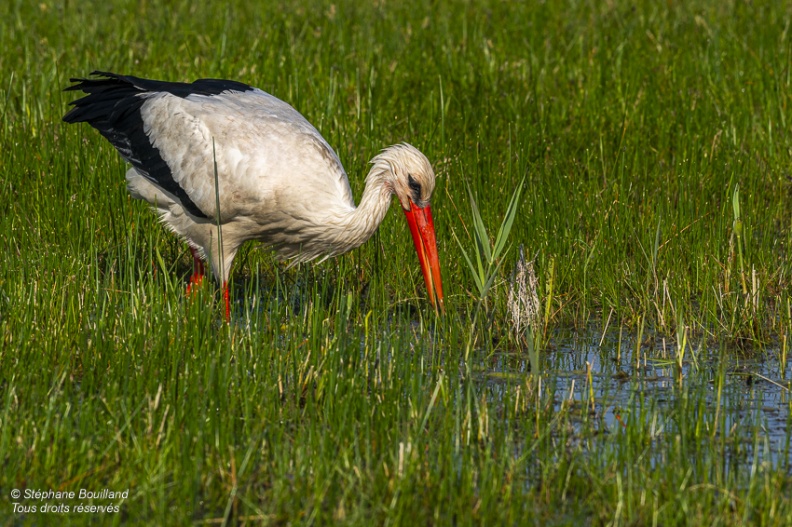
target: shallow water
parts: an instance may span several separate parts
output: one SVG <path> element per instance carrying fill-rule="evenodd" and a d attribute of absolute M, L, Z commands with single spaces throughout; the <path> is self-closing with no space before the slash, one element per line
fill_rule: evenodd
<path fill-rule="evenodd" d="M 636 361 L 636 341 L 616 332 L 602 333 L 592 332 L 561 334 L 554 337 L 541 355 L 542 378 L 546 385 L 552 384 L 555 410 L 571 405 L 581 409 L 580 429 L 584 422 L 582 411 L 587 412 L 586 421 L 590 431 L 593 422 L 597 433 L 611 433 L 629 424 L 630 419 L 645 419 L 657 441 L 666 440 L 675 433 L 682 398 L 688 398 L 690 419 L 703 415 L 701 422 L 705 427 L 716 415 L 723 418 L 719 430 L 701 430 L 702 441 L 725 436 L 730 446 L 730 465 L 743 465 L 747 462 L 768 462 L 774 465 L 790 466 L 790 435 L 792 399 L 790 395 L 790 360 L 786 365 L 783 377 L 778 350 L 768 349 L 742 359 L 736 351 L 723 351 L 713 347 L 688 350 L 679 375 L 676 364 L 674 344 L 659 338 L 644 338 Z M 493 365 L 498 374 L 525 376 L 530 372 L 527 353 L 517 353 L 500 356 Z M 590 365 L 593 402 L 588 382 L 587 365 Z"/>

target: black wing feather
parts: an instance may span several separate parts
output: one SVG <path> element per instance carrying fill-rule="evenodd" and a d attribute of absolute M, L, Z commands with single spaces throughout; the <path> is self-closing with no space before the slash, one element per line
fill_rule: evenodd
<path fill-rule="evenodd" d="M 166 92 L 182 98 L 195 94 L 211 96 L 228 91 L 247 91 L 253 89 L 244 83 L 215 79 L 200 79 L 192 83 L 165 82 L 105 72 L 93 71 L 91 75 L 103 77 L 98 79 L 72 78 L 73 84 L 64 91 L 82 91 L 88 95 L 70 103 L 73 107 L 62 119 L 68 123 L 86 122 L 98 130 L 141 175 L 176 198 L 189 213 L 200 218 L 209 218 L 190 198 L 173 176 L 172 171 L 145 132 L 140 108 L 147 100 L 146 94 Z"/>

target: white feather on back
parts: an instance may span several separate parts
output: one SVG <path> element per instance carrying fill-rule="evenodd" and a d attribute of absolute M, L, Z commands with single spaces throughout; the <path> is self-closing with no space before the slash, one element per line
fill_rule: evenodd
<path fill-rule="evenodd" d="M 216 218 L 216 205 L 214 163 L 216 159 L 219 184 L 221 222 L 240 215 L 254 215 L 263 210 L 277 210 L 281 204 L 301 204 L 304 210 L 295 212 L 315 220 L 332 211 L 312 209 L 310 196 L 321 206 L 335 205 L 348 210 L 354 208 L 354 202 L 345 172 L 336 154 L 312 125 L 288 104 L 256 88 L 246 92 L 228 92 L 211 96 L 193 95 L 183 98 L 160 92 L 148 97 L 141 110 L 145 131 L 171 170 L 174 178 L 198 207 L 212 218 Z"/>

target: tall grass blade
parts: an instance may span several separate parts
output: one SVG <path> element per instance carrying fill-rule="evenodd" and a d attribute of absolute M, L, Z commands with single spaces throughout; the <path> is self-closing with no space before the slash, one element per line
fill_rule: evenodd
<path fill-rule="evenodd" d="M 525 177 L 523 178 L 515 190 L 510 200 L 502 223 L 496 236 L 492 258 L 496 259 L 499 258 L 507 243 L 509 236 L 520 206 L 522 203 L 520 199 L 524 187 Z"/>

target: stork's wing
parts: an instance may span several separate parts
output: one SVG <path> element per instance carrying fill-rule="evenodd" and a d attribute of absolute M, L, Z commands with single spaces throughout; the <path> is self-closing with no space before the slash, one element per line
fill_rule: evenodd
<path fill-rule="evenodd" d="M 307 190 L 319 188 L 338 202 L 354 205 L 345 172 L 333 150 L 310 123 L 288 104 L 260 90 L 238 82 L 203 78 L 190 84 L 155 81 L 95 71 L 102 79 L 71 79 L 75 84 L 66 90 L 81 90 L 89 95 L 71 103 L 74 107 L 63 117 L 66 122 L 87 122 L 97 129 L 141 175 L 170 195 L 189 213 L 199 218 L 215 218 L 218 196 L 222 218 L 249 213 L 254 205 L 289 198 Z M 218 193 L 215 188 L 215 165 L 220 188 Z"/>

